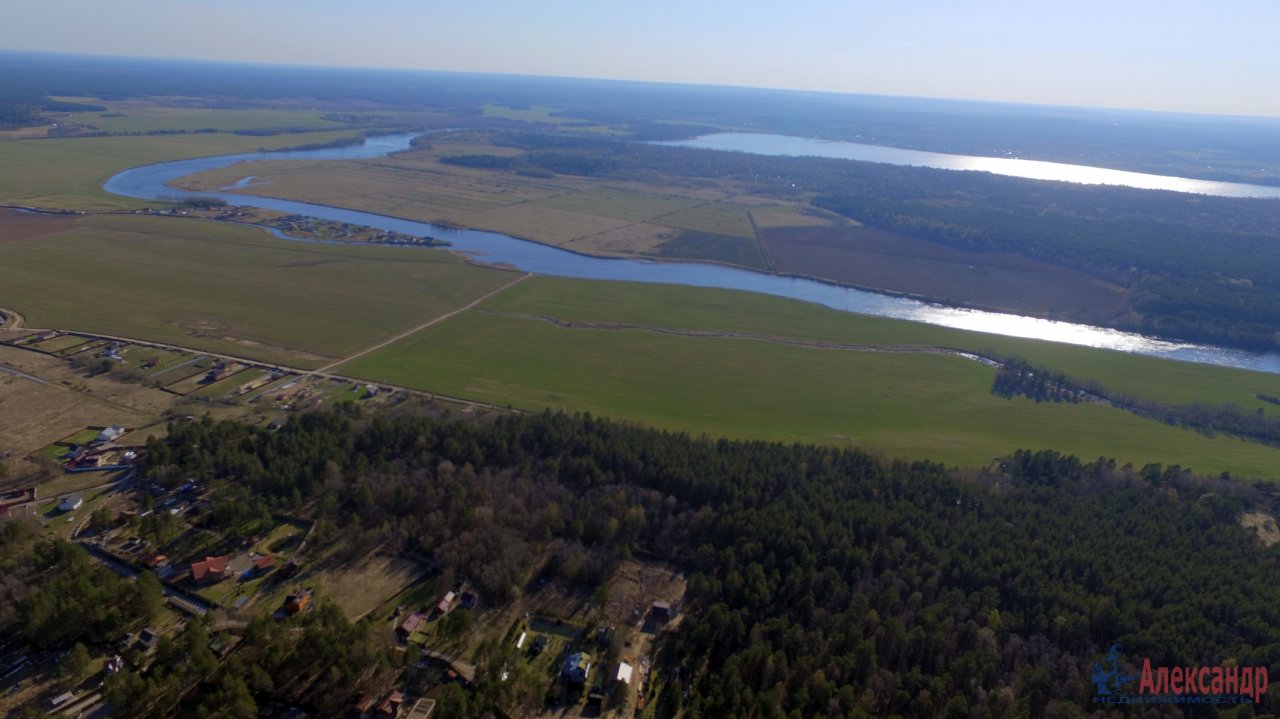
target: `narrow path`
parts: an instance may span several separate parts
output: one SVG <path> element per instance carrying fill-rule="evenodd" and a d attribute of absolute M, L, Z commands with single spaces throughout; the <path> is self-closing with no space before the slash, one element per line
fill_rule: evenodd
<path fill-rule="evenodd" d="M 0 307 L 0 329 L 14 330 L 23 329 L 25 326 L 25 318 L 19 313 L 10 309 Z"/>
<path fill-rule="evenodd" d="M 8 373 L 8 374 L 40 384 L 45 385 L 49 383 L 45 380 L 37 377 L 7 366 L 0 365 L 0 372 Z"/>
<path fill-rule="evenodd" d="M 345 358 L 336 361 L 312 371 L 310 374 L 323 374 L 339 366 L 380 349 L 459 314 L 502 292 L 531 277 L 533 273 L 524 273 L 520 277 L 477 298 L 471 302 L 454 310 L 369 347 Z"/>

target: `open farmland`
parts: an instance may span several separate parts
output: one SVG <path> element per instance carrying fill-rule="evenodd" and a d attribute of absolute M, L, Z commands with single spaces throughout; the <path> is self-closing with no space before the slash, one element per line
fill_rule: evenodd
<path fill-rule="evenodd" d="M 926 456 L 971 467 L 1025 446 L 1052 448 L 1086 457 L 1109 456 L 1140 466 L 1148 462 L 1178 463 L 1205 472 L 1229 471 L 1242 476 L 1270 476 L 1280 458 L 1280 450 L 1229 438 L 1211 438 L 1096 404 L 1038 404 L 1025 399 L 1005 400 L 989 394 L 993 369 L 966 359 L 939 354 L 849 351 L 804 347 L 747 339 L 678 336 L 640 329 L 565 328 L 537 318 L 498 315 L 472 310 L 342 367 L 343 372 L 534 410 L 546 408 L 592 412 L 663 428 L 722 436 L 856 445 L 895 456 Z"/>
<path fill-rule="evenodd" d="M 1257 399 L 1258 392 L 1280 397 L 1280 375 L 1167 360 L 1107 350 L 993 335 L 911 322 L 853 314 L 806 303 L 752 293 L 699 288 L 538 277 L 529 280 L 483 303 L 480 307 L 497 312 L 551 317 L 570 322 L 617 323 L 713 332 L 738 332 L 765 336 L 855 344 L 940 346 L 1024 357 L 1037 364 L 1060 370 L 1079 380 L 1096 380 L 1108 388 L 1166 403 L 1234 403 L 1250 409 L 1280 414 L 1280 408 Z"/>
<path fill-rule="evenodd" d="M 70 329 L 165 342 L 300 366 L 319 366 L 434 318 L 511 281 L 512 274 L 468 265 L 446 252 L 409 248 L 318 245 L 278 240 L 252 228 L 209 221 L 145 216 L 92 216 L 78 220 L 76 229 L 60 235 L 0 244 L 0 303 L 22 312 L 30 326 Z"/>
<path fill-rule="evenodd" d="M 0 141 L 0 202 L 41 208 L 89 210 L 142 207 L 149 203 L 113 195 L 101 190 L 101 183 L 117 172 L 139 165 L 194 157 L 249 152 L 260 148 L 275 149 L 328 141 L 352 135 L 352 130 L 319 133 L 289 134 L 261 137 L 216 133 L 151 136 L 126 136 Z"/>
<path fill-rule="evenodd" d="M 663 251 L 662 246 L 688 232 L 757 245 L 752 218 L 757 215 L 772 224 L 814 225 L 832 222 L 797 203 L 740 194 L 733 184 L 688 186 L 638 182 L 608 182 L 573 176 L 531 177 L 508 171 L 472 168 L 438 162 L 442 158 L 460 155 L 511 155 L 514 150 L 490 144 L 472 132 L 432 137 L 429 145 L 384 159 L 329 162 L 261 162 L 218 169 L 181 179 L 178 184 L 193 189 L 222 188 L 250 174 L 260 180 L 235 192 L 318 202 L 430 222 L 443 222 L 492 231 L 594 254 L 651 254 L 716 260 L 763 267 L 757 249 L 725 251 L 718 247 L 706 248 L 700 243 L 682 245 L 679 252 Z"/>

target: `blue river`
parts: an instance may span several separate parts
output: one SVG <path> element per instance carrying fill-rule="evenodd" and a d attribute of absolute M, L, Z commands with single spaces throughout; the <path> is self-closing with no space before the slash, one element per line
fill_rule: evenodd
<path fill-rule="evenodd" d="M 1280 354 L 1248 352 L 1229 348 L 1169 341 L 1110 329 L 1010 314 L 941 306 L 912 299 L 853 289 L 809 279 L 789 277 L 707 263 L 657 261 L 592 257 L 493 232 L 451 228 L 377 214 L 317 204 L 225 192 L 188 192 L 168 186 L 171 181 L 196 173 L 238 164 L 264 160 L 343 160 L 379 157 L 409 149 L 413 134 L 372 137 L 360 146 L 279 152 L 260 152 L 201 158 L 148 165 L 126 170 L 108 179 L 103 186 L 107 192 L 147 200 L 194 195 L 217 198 L 236 204 L 448 240 L 454 249 L 485 263 L 506 265 L 534 273 L 573 278 L 658 283 L 749 291 L 811 302 L 844 311 L 1016 337 L 1040 339 L 1186 361 L 1280 373 Z M 252 175 L 251 167 L 245 167 L 245 176 Z"/>

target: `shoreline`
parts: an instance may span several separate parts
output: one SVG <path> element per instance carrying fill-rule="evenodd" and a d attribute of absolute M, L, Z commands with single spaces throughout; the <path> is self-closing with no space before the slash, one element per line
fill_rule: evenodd
<path fill-rule="evenodd" d="M 1137 334 L 1171 344 L 1201 345 L 1200 341 L 1164 335 L 1139 333 L 1135 330 L 1062 316 L 1050 316 L 1030 309 L 950 301 L 911 292 L 872 287 L 819 276 L 761 268 L 704 258 L 672 258 L 633 254 L 596 254 L 499 230 L 480 227 L 439 225 L 429 221 L 368 210 L 271 195 L 221 191 L 226 194 L 308 204 L 333 210 L 358 212 L 395 220 L 429 225 L 445 233 L 452 231 L 474 231 L 500 235 L 594 260 L 622 260 L 666 264 L 699 264 L 743 271 L 781 278 L 813 282 L 837 288 L 914 301 L 933 307 L 1019 316 L 1056 323 L 1077 324 L 1119 332 Z M 516 271 L 520 268 L 483 262 L 483 253 L 472 253 L 465 250 L 449 250 L 475 264 L 496 269 Z M 1263 350 L 1226 344 L 1214 344 L 1222 348 L 1258 354 L 1280 351 L 1276 349 Z M 330 241 L 288 237 L 282 238 L 291 241 L 326 243 Z M 367 245 L 384 243 L 345 242 L 333 241 L 337 244 Z M 166 184 L 176 190 L 198 193 L 211 190 L 189 190 Z M 435 247 L 419 245 L 427 249 L 450 249 L 449 246 Z M 800 299 L 799 301 L 826 306 L 813 301 Z M 632 280 L 587 280 L 611 282 Z M 388 246 L 414 246 L 410 245 L 383 245 Z M 257 226 L 252 223 L 239 223 Z"/>

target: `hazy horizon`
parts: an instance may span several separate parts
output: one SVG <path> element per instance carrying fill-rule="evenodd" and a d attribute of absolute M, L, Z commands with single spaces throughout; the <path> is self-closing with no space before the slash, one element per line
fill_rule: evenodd
<path fill-rule="evenodd" d="M 127 0 L 107 5 L 93 0 L 67 0 L 56 14 L 23 4 L 7 9 L 10 21 L 0 28 L 0 47 L 20 51 L 309 66 L 488 73 L 633 81 L 1219 115 L 1280 117 L 1280 97 L 1265 90 L 1266 68 L 1274 65 L 1268 33 L 1280 24 L 1280 4 L 1241 0 L 1211 9 L 1190 1 L 1113 3 L 1091 0 L 1049 10 L 1003 0 L 992 0 L 961 6 L 921 0 L 884 7 L 812 0 L 781 7 L 758 1 L 732 3 L 714 0 L 690 7 L 666 0 L 635 6 L 602 6 L 577 0 L 555 0 L 535 6 L 499 0 L 481 6 L 425 8 L 408 0 L 376 0 L 356 9 L 335 0 L 276 0 L 267 6 L 240 0 Z"/>

